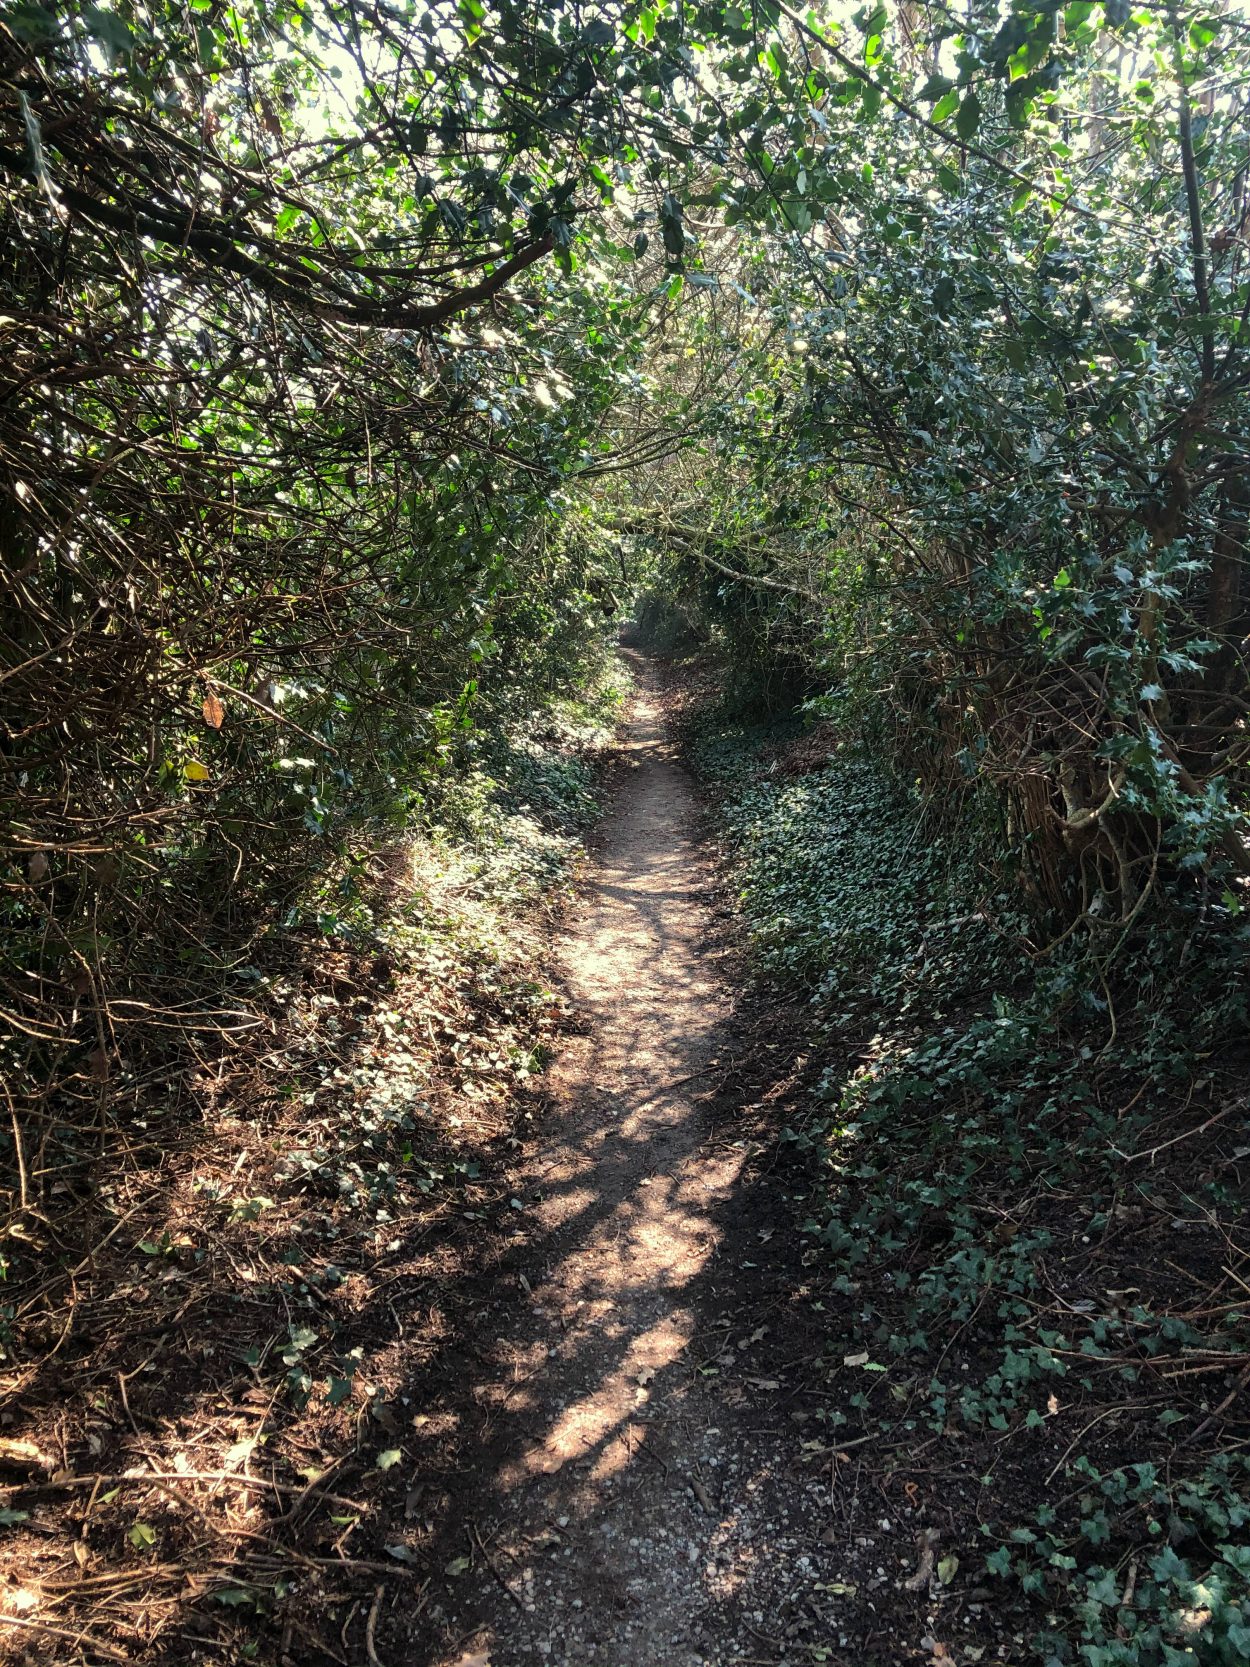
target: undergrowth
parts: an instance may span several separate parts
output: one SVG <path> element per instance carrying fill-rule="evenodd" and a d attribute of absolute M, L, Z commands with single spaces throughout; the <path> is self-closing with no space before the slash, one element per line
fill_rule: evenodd
<path fill-rule="evenodd" d="M 20 1477 L 0 1490 L 0 1554 L 26 1591 L 61 1578 L 68 1535 L 85 1580 L 58 1587 L 59 1620 L 106 1657 L 140 1646 L 182 1660 L 187 1628 L 234 1659 L 277 1660 L 316 1650 L 322 1571 L 411 1560 L 392 1525 L 406 1521 L 401 1426 L 415 1415 L 404 1390 L 414 1366 L 443 1344 L 432 1280 L 483 1223 L 513 1208 L 499 1164 L 527 1114 L 524 1087 L 542 1068 L 564 1010 L 545 973 L 547 926 L 569 888 L 598 804 L 596 777 L 615 725 L 625 679 L 611 664 L 582 701 L 554 700 L 520 723 L 467 737 L 459 763 L 430 794 L 407 839 L 356 850 L 254 942 L 254 964 L 236 971 L 256 1020 L 187 1080 L 139 1082 L 122 1152 L 77 1150 L 52 1185 L 59 1218 L 4 1244 L 0 1371 L 7 1407 L 0 1463 Z"/>
<path fill-rule="evenodd" d="M 889 1454 L 885 1468 L 945 1536 L 930 1593 L 951 1629 L 992 1630 L 1008 1596 L 1020 1620 L 1015 1642 L 997 1642 L 997 1658 L 1102 1667 L 1225 1666 L 1250 1656 L 1250 1242 L 1246 1211 L 1250 1139 L 1240 1078 L 1244 1064 L 1246 931 L 1206 931 L 1201 900 L 1178 900 L 1101 962 L 1075 936 L 1045 953 L 980 861 L 974 842 L 951 835 L 864 750 L 830 740 L 814 748 L 795 720 L 754 729 L 705 707 L 686 736 L 695 765 L 714 786 L 762 976 L 810 997 L 810 1026 L 826 1062 L 808 1118 L 785 1132 L 810 1165 L 806 1256 L 826 1311 L 829 1438 Z"/>

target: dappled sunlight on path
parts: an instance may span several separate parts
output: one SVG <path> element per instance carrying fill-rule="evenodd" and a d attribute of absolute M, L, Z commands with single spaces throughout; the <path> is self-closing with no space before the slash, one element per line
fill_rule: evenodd
<path fill-rule="evenodd" d="M 424 1594 L 444 1645 L 437 1667 L 707 1667 L 758 1659 L 753 1620 L 772 1606 L 766 1585 L 784 1569 L 806 1580 L 828 1511 L 828 1480 L 795 1472 L 792 1413 L 776 1404 L 780 1379 L 750 1374 L 762 1338 L 783 1336 L 794 1285 L 764 1260 L 776 1207 L 752 1160 L 759 1155 L 736 1094 L 715 1110 L 744 1045 L 710 907 L 714 878 L 697 836 L 692 785 L 665 738 L 652 669 L 643 661 L 598 869 L 560 947 L 561 972 L 579 1024 L 543 1084 L 550 1100 L 537 1141 L 511 1173 L 515 1225 L 502 1242 L 483 1240 L 474 1316 L 459 1343 L 437 1355 L 412 1390 L 429 1443 L 431 1562 L 450 1576 Z"/>
<path fill-rule="evenodd" d="M 538 1509 L 576 1515 L 593 1536 L 597 1577 L 625 1600 L 638 1563 L 638 1526 L 627 1476 L 646 1444 L 680 1409 L 656 1410 L 660 1392 L 680 1400 L 664 1373 L 682 1361 L 696 1329 L 688 1287 L 703 1270 L 720 1234 L 715 1218 L 737 1180 L 743 1153 L 730 1146 L 714 1157 L 702 1150 L 697 1100 L 717 1059 L 728 1001 L 699 950 L 708 919 L 694 894 L 700 882 L 698 853 L 687 832 L 694 809 L 686 776 L 670 756 L 654 696 L 643 690 L 635 703 L 625 758 L 631 769 L 587 911 L 562 949 L 567 985 L 585 1022 L 551 1075 L 553 1139 L 538 1154 L 530 1172 L 549 1259 L 527 1279 L 531 1296 L 514 1335 L 499 1338 L 496 1362 L 501 1378 L 526 1381 L 527 1435 L 498 1471 L 500 1495 L 516 1504 L 525 1489 L 555 1483 L 558 1499 L 542 1499 Z M 688 1581 L 665 1578 L 652 1584 L 645 1606 L 611 1629 L 614 1662 L 662 1659 L 689 1627 Z M 569 1591 L 567 1615 L 577 1617 L 578 1594 Z"/>

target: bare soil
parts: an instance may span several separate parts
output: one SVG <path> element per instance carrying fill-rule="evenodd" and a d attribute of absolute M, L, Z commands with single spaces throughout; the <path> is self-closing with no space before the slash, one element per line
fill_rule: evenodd
<path fill-rule="evenodd" d="M 460 1340 L 411 1391 L 429 1444 L 422 1470 L 438 1503 L 423 1550 L 440 1565 L 405 1643 L 402 1604 L 389 1613 L 398 1658 L 453 1667 L 604 1663 L 611 1667 L 858 1659 L 878 1622 L 840 1625 L 836 1611 L 857 1599 L 864 1579 L 895 1588 L 900 1560 L 893 1544 L 888 1578 L 872 1535 L 850 1531 L 858 1467 L 820 1439 L 805 1379 L 819 1344 L 775 1147 L 775 1131 L 804 1074 L 798 1023 L 747 999 L 690 781 L 665 734 L 658 673 L 643 661 L 598 868 L 558 950 L 580 1027 L 551 1071 L 541 1137 L 513 1171 L 516 1234 L 482 1279 L 484 1308 L 451 1324 Z M 886 1647 L 881 1661 L 923 1657 L 924 1616 L 917 1614 L 913 1644 Z M 917 1566 L 911 1533 L 902 1534 L 902 1573 Z"/>

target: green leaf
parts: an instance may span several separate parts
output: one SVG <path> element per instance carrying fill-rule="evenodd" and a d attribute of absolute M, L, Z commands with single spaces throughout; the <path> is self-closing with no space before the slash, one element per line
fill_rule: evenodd
<path fill-rule="evenodd" d="M 941 96 L 931 112 L 931 119 L 936 123 L 940 123 L 949 117 L 960 106 L 960 95 L 957 90 L 952 89 Z"/>
<path fill-rule="evenodd" d="M 134 46 L 133 32 L 124 19 L 100 6 L 91 5 L 83 12 L 83 20 L 88 32 L 105 47 L 107 53 L 114 59 L 130 53 Z"/>
<path fill-rule="evenodd" d="M 918 100 L 934 104 L 941 100 L 951 90 L 953 83 L 949 77 L 940 73 L 934 73 L 920 90 Z"/>
<path fill-rule="evenodd" d="M 135 1548 L 140 1550 L 149 1549 L 156 1544 L 157 1534 L 156 1529 L 146 1522 L 137 1521 L 129 1528 L 128 1535 L 130 1542 Z"/>
<path fill-rule="evenodd" d="M 403 1454 L 400 1449 L 395 1448 L 381 1451 L 376 1460 L 376 1469 L 385 1472 L 401 1462 Z"/>
<path fill-rule="evenodd" d="M 981 106 L 975 90 L 969 92 L 960 104 L 954 123 L 956 131 L 961 138 L 969 141 L 978 130 L 981 118 Z"/>
<path fill-rule="evenodd" d="M 5 21 L 12 32 L 18 39 L 32 43 L 41 43 L 55 40 L 59 33 L 59 24 L 55 11 L 28 0 L 20 0 L 6 10 Z"/>

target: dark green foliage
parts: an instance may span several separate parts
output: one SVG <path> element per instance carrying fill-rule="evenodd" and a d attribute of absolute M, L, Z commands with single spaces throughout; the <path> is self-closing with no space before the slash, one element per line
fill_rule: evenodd
<path fill-rule="evenodd" d="M 1244 929 L 1182 912 L 1137 935 L 1107 975 L 1079 937 L 1040 957 L 983 863 L 862 750 L 813 746 L 797 722 L 748 731 L 711 713 L 692 729 L 691 755 L 719 789 L 753 939 L 765 974 L 810 995 L 812 1032 L 829 1059 L 810 1115 L 787 1132 L 818 1177 L 806 1225 L 812 1267 L 831 1290 L 829 1366 L 840 1388 L 829 1417 L 846 1438 L 862 1427 L 981 1470 L 986 1569 L 1034 1609 L 1037 1660 L 1170 1667 L 1183 1660 L 1220 1666 L 1241 1659 L 1250 1609 L 1250 1464 L 1236 1443 L 1221 1453 L 1215 1405 L 1234 1404 L 1250 1360 L 1250 1298 L 1219 1270 L 1250 1227 L 1243 1173 L 1249 1124 L 1239 1091 L 1250 944 Z M 1137 1569 L 1130 1608 L 1120 1607 L 1129 1565 Z"/>

